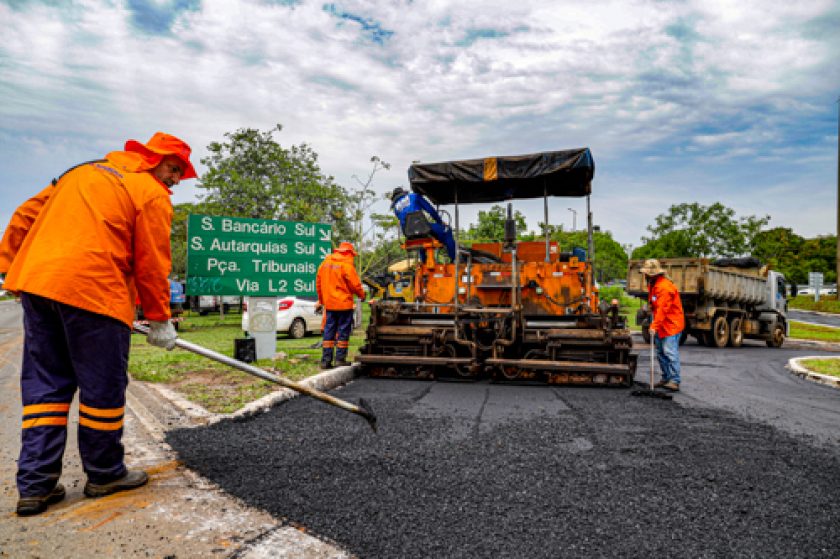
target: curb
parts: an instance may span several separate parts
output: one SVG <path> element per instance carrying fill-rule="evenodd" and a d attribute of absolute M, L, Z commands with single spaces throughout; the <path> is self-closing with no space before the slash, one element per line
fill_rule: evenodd
<path fill-rule="evenodd" d="M 822 374 L 811 371 L 802 365 L 801 361 L 809 359 L 840 359 L 840 357 L 812 356 L 804 356 L 790 359 L 786 367 L 794 374 L 808 380 L 836 388 L 840 388 L 840 377 Z"/>
<path fill-rule="evenodd" d="M 298 392 L 289 388 L 281 388 L 281 389 L 252 402 L 232 414 L 213 414 L 206 412 L 210 417 L 207 424 L 213 424 L 226 419 L 241 420 L 269 411 L 275 405 L 299 396 Z M 349 366 L 339 367 L 326 371 L 300 381 L 299 384 L 321 391 L 327 391 L 349 382 L 358 376 L 361 366 L 354 364 Z"/>

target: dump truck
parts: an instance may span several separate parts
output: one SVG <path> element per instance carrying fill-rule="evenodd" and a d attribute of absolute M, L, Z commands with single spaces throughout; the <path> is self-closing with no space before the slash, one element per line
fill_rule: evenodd
<path fill-rule="evenodd" d="M 702 345 L 714 347 L 740 347 L 744 339 L 764 340 L 769 347 L 781 347 L 790 330 L 787 315 L 787 294 L 784 274 L 764 268 L 756 259 L 663 258 L 659 261 L 667 276 L 678 288 L 685 315 L 685 329 L 680 339 L 683 343 L 690 334 Z M 631 260 L 628 265 L 627 294 L 647 300 L 648 290 L 645 278 L 640 270 L 645 260 Z M 636 316 L 646 342 L 650 338 L 647 327 L 650 323 L 650 312 L 645 304 Z"/>
<path fill-rule="evenodd" d="M 440 249 L 442 244 L 431 236 L 423 216 L 407 216 L 403 248 L 410 253 L 421 252 L 424 256 L 414 269 L 414 302 L 383 300 L 372 302 L 365 342 L 355 359 L 362 364 L 362 373 L 369 376 L 472 381 L 487 377 L 497 381 L 610 386 L 631 386 L 638 357 L 631 352 L 632 338 L 616 301 L 600 301 L 593 275 L 592 248 L 592 220 L 589 204 L 594 165 L 589 148 L 524 155 L 412 165 L 408 170 L 411 189 L 439 205 L 454 204 L 454 232 L 459 232 L 459 206 L 465 203 L 508 202 L 504 238 L 467 247 L 460 246 L 452 263 Z M 518 242 L 511 206 L 518 199 L 543 198 L 545 222 L 549 223 L 549 197 L 585 197 L 587 201 L 589 249 L 565 250 L 547 236 L 544 241 Z"/>

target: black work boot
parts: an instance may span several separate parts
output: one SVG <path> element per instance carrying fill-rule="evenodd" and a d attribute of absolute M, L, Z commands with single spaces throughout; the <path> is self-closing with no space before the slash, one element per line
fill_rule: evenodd
<path fill-rule="evenodd" d="M 111 482 L 100 484 L 96 484 L 89 481 L 86 484 L 83 491 L 87 497 L 102 497 L 113 493 L 137 488 L 145 485 L 148 481 L 148 475 L 143 470 L 129 470 L 124 476 Z"/>
<path fill-rule="evenodd" d="M 332 363 L 321 361 L 318 367 L 322 370 L 332 369 L 333 367 Z"/>
<path fill-rule="evenodd" d="M 345 359 L 340 359 L 336 361 L 335 366 L 338 367 L 342 367 L 349 366 L 352 364 Z"/>
<path fill-rule="evenodd" d="M 55 487 L 49 494 L 41 496 L 31 497 L 21 497 L 18 501 L 15 513 L 19 516 L 32 516 L 45 512 L 49 505 L 57 503 L 64 499 L 66 493 L 63 485 L 59 483 Z"/>

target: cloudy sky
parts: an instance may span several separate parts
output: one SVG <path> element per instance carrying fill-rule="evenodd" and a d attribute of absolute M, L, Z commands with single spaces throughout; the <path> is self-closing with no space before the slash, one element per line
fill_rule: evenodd
<path fill-rule="evenodd" d="M 377 155 L 393 167 L 376 175 L 373 186 L 380 194 L 407 183 L 406 170 L 414 159 L 428 162 L 590 147 L 596 164 L 592 201 L 594 220 L 621 242 L 638 246 L 647 225 L 674 203 L 720 201 L 742 215 L 770 215 L 770 226 L 786 226 L 807 237 L 836 232 L 838 101 L 840 94 L 840 0 L 481 0 L 79 0 L 0 0 L 0 221 L 4 227 L 15 207 L 68 167 L 118 148 L 129 138 L 145 141 L 158 129 L 177 135 L 192 144 L 196 163 L 224 133 L 246 127 L 267 130 L 280 122 L 284 130 L 275 137 L 284 146 L 306 142 L 319 154 L 323 170 L 349 189 L 370 171 L 370 156 Z M 553 199 L 550 204 L 551 223 L 583 227 L 585 203 L 577 199 Z M 517 204 L 533 230 L 542 218 L 542 201 Z M 175 203 L 195 200 L 195 180 L 176 186 Z M 462 221 L 469 221 L 484 207 L 461 208 Z"/>

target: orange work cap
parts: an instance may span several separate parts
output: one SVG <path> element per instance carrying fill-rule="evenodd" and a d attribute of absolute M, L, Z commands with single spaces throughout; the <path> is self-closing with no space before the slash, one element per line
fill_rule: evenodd
<path fill-rule="evenodd" d="M 125 150 L 135 152 L 148 157 L 153 154 L 160 155 L 175 155 L 184 163 L 184 169 L 180 178 L 183 180 L 197 177 L 195 170 L 190 161 L 191 148 L 187 143 L 174 136 L 161 132 L 157 132 L 152 137 L 145 145 L 135 140 L 128 140 L 125 145 Z"/>
<path fill-rule="evenodd" d="M 353 255 L 353 256 L 357 256 L 357 254 L 352 243 L 348 242 L 341 242 L 339 246 L 336 250 L 336 252 L 349 253 Z"/>

